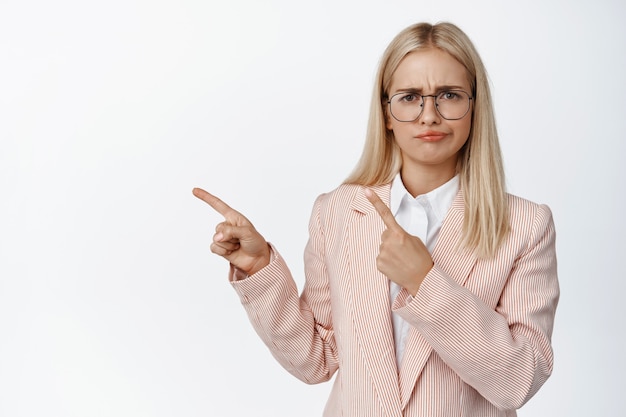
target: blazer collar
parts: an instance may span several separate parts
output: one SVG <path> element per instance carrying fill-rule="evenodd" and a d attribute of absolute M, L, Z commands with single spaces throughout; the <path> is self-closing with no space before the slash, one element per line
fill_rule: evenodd
<path fill-rule="evenodd" d="M 373 214 L 377 214 L 374 207 L 364 194 L 365 189 L 369 188 L 376 192 L 383 202 L 389 207 L 390 197 L 391 183 L 382 185 L 366 187 L 364 186 L 358 188 L 356 193 L 351 203 L 350 208 L 362 214 L 368 215 Z"/>

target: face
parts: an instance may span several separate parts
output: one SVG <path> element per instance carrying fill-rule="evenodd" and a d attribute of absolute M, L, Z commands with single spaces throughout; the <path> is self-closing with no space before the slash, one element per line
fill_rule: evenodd
<path fill-rule="evenodd" d="M 425 97 L 423 111 L 417 119 L 411 122 L 400 122 L 391 115 L 389 105 L 386 103 L 386 127 L 394 133 L 395 140 L 401 150 L 403 166 L 402 167 L 403 175 L 409 172 L 424 172 L 424 168 L 432 172 L 453 176 L 456 170 L 456 162 L 459 151 L 467 141 L 471 127 L 472 109 L 459 120 L 446 120 L 437 112 L 433 97 Z M 424 95 L 435 95 L 445 90 L 462 90 L 472 95 L 467 72 L 463 65 L 449 54 L 438 49 L 426 49 L 410 53 L 403 59 L 393 75 L 388 95 L 390 97 L 400 92 L 411 92 Z"/>

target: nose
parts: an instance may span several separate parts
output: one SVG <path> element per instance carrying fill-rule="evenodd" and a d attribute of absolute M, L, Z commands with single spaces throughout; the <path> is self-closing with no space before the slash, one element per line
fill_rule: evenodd
<path fill-rule="evenodd" d="M 422 96 L 423 104 L 422 102 L 423 107 L 422 112 L 418 119 L 420 123 L 428 125 L 435 124 L 440 122 L 440 116 L 436 108 L 435 97 L 430 95 L 426 96 Z"/>

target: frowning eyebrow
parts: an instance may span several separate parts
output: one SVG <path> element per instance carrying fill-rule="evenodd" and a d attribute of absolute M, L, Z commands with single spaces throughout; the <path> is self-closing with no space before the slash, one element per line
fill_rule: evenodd
<path fill-rule="evenodd" d="M 441 91 L 456 90 L 460 90 L 465 91 L 465 88 L 459 85 L 443 85 L 435 88 L 433 94 L 443 92 Z M 423 94 L 424 89 L 420 88 L 407 87 L 409 88 L 401 88 L 396 90 L 395 93 L 410 93 Z"/>

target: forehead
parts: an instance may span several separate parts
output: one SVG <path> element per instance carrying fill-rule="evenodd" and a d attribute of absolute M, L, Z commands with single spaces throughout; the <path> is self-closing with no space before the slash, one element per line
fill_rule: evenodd
<path fill-rule="evenodd" d="M 463 65 L 448 53 L 439 49 L 428 49 L 415 51 L 408 54 L 403 58 L 392 77 L 390 88 L 390 93 L 403 89 L 432 90 L 442 86 L 453 86 L 468 90 L 470 87 L 467 71 Z"/>

